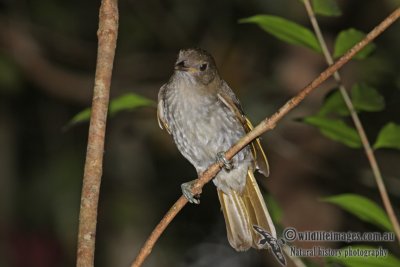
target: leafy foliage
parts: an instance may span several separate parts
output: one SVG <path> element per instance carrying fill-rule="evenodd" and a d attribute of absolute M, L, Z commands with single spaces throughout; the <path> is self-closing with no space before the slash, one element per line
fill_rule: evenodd
<path fill-rule="evenodd" d="M 385 107 L 385 101 L 382 95 L 374 88 L 368 85 L 364 84 L 354 84 L 351 90 L 351 99 L 356 110 L 361 111 L 373 112 L 382 111 Z M 335 115 L 344 116 L 348 116 L 350 113 L 347 107 L 339 90 L 336 90 L 328 96 L 325 100 L 323 106 L 319 109 L 318 115 L 322 116 Z"/>
<path fill-rule="evenodd" d="M 349 126 L 343 120 L 328 118 L 332 115 L 348 116 L 350 113 L 344 101 L 341 96 L 340 92 L 336 91 L 327 98 L 324 104 L 316 116 L 307 117 L 303 121 L 318 128 L 324 136 L 353 148 L 358 148 L 362 146 L 360 139 L 355 129 Z M 271 34 L 281 40 L 291 44 L 298 45 L 310 48 L 317 52 L 321 52 L 320 46 L 313 32 L 306 28 L 293 22 L 280 17 L 268 15 L 257 15 L 239 20 L 242 23 L 255 23 L 265 31 Z M 351 90 L 351 98 L 356 111 L 366 111 L 371 112 L 384 110 L 385 102 L 383 98 L 376 89 L 365 84 L 355 84 Z M 336 58 L 341 56 L 357 43 L 365 37 L 364 33 L 355 29 L 351 28 L 340 32 L 335 42 L 334 57 Z M 334 0 L 313 0 L 313 8 L 317 14 L 331 16 L 337 16 L 341 14 L 340 10 L 337 4 Z M 375 48 L 374 44 L 370 43 L 354 57 L 362 60 L 370 55 Z"/>
<path fill-rule="evenodd" d="M 347 107 L 339 90 L 336 90 L 328 96 L 316 116 L 306 117 L 303 121 L 318 128 L 325 136 L 331 139 L 342 143 L 353 148 L 358 148 L 362 146 L 359 136 L 355 129 L 346 125 L 345 122 L 338 118 L 334 119 L 330 118 L 333 116 L 348 116 L 350 112 Z M 385 106 L 385 102 L 383 97 L 376 89 L 365 84 L 355 84 L 351 90 L 351 99 L 356 110 L 357 111 L 368 111 L 370 112 L 383 110 Z"/>
<path fill-rule="evenodd" d="M 271 34 L 277 38 L 290 44 L 292 44 L 307 47 L 317 52 L 321 52 L 320 46 L 313 32 L 306 28 L 296 23 L 286 19 L 277 16 L 267 15 L 257 15 L 239 20 L 240 23 L 255 23 L 265 31 Z"/>
<path fill-rule="evenodd" d="M 340 32 L 335 41 L 334 49 L 334 53 L 333 57 L 338 58 L 345 54 L 346 52 L 365 37 L 365 34 L 362 32 L 353 28 L 351 28 Z M 368 45 L 354 56 L 354 59 L 363 59 L 367 57 L 375 50 L 376 46 L 375 44 L 371 43 L 368 44 Z"/>
<path fill-rule="evenodd" d="M 114 99 L 110 101 L 109 110 L 109 115 L 112 116 L 123 110 L 131 110 L 140 107 L 156 105 L 154 101 L 139 95 L 132 93 L 128 93 Z M 89 120 L 91 113 L 91 108 L 87 108 L 75 115 L 71 120 L 68 125 L 71 125 Z"/>
<path fill-rule="evenodd" d="M 339 16 L 342 14 L 340 9 L 336 1 L 334 0 L 312 0 L 312 4 L 314 12 L 319 15 L 326 16 Z"/>
<path fill-rule="evenodd" d="M 381 148 L 390 148 L 399 149 L 400 151 L 400 125 L 391 122 L 387 124 L 381 129 L 381 130 L 374 145 L 375 150 L 376 149 Z"/>
<path fill-rule="evenodd" d="M 351 97 L 356 110 L 361 111 L 366 111 L 371 112 L 382 111 L 385 107 L 385 102 L 383 97 L 376 89 L 365 84 L 355 84 L 351 90 Z"/>
<path fill-rule="evenodd" d="M 323 135 L 331 139 L 342 143 L 350 147 L 355 148 L 360 148 L 362 145 L 361 141 L 355 129 L 348 126 L 342 120 L 338 119 L 333 119 L 321 116 L 310 116 L 303 119 L 305 123 L 312 125 L 316 127 L 320 130 Z"/>
<path fill-rule="evenodd" d="M 372 201 L 362 196 L 354 194 L 344 194 L 335 196 L 328 197 L 323 199 L 323 201 L 337 205 L 356 216 L 362 220 L 373 224 L 377 226 L 386 231 L 392 231 L 393 229 L 388 217 L 382 208 Z"/>
<path fill-rule="evenodd" d="M 334 90 L 325 100 L 323 105 L 320 109 L 318 113 L 319 116 L 338 115 L 342 116 L 346 116 L 350 114 L 350 113 L 347 107 L 339 90 Z"/>

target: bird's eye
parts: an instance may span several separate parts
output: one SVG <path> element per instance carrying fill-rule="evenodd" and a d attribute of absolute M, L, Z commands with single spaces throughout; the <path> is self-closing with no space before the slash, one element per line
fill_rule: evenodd
<path fill-rule="evenodd" d="M 202 63 L 204 64 L 200 65 L 200 71 L 205 71 L 207 69 L 208 65 L 207 63 Z"/>

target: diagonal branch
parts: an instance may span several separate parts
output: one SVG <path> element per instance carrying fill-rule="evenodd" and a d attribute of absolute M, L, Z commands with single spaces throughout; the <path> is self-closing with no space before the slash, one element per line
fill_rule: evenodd
<path fill-rule="evenodd" d="M 391 222 L 398 240 L 400 241 L 400 227 L 392 205 L 389 197 L 376 159 L 372 148 L 366 134 L 363 126 L 356 111 L 348 93 L 342 82 L 341 77 L 338 71 L 336 71 L 333 76 L 339 86 L 339 89 L 346 105 L 350 112 L 351 117 L 359 135 L 365 151 L 365 153 L 370 164 L 383 203 L 386 211 Z M 333 65 L 333 60 L 322 34 L 313 10 L 309 0 L 303 0 L 309 17 L 315 32 L 318 40 L 322 48 L 323 53 L 328 65 Z"/>
<path fill-rule="evenodd" d="M 287 102 L 275 113 L 270 118 L 266 118 L 250 132 L 240 140 L 225 153 L 226 160 L 232 159 L 234 155 L 251 142 L 265 132 L 273 129 L 278 121 L 283 118 L 286 114 L 294 108 L 307 96 L 331 76 L 340 68 L 345 64 L 357 53 L 389 27 L 394 22 L 400 17 L 400 8 L 398 8 L 377 26 L 361 41 L 352 48 L 336 62 L 324 71 L 312 82 L 303 89 L 294 97 Z M 140 267 L 149 254 L 160 236 L 169 224 L 184 206 L 186 205 L 187 201 L 185 197 L 181 196 L 177 201 L 170 209 L 152 232 L 141 249 L 131 266 L 132 267 Z M 201 192 L 201 188 L 207 183 L 220 171 L 221 167 L 218 163 L 214 163 L 206 170 L 193 187 L 193 193 L 197 194 Z"/>
<path fill-rule="evenodd" d="M 118 29 L 118 13 L 117 0 L 103 0 L 101 4 L 99 16 L 98 43 L 98 47 L 97 62 L 93 97 L 87 149 L 83 181 L 79 219 L 78 247 L 77 248 L 77 267 L 92 267 L 94 263 L 95 239 L 97 219 L 97 212 L 102 170 L 106 121 L 108 108 L 110 87 L 116 44 Z"/>

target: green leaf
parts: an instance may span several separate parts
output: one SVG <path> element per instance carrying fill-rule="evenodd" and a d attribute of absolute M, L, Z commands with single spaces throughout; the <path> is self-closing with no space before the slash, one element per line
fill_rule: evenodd
<path fill-rule="evenodd" d="M 131 110 L 140 107 L 154 105 L 154 101 L 139 95 L 132 93 L 128 93 L 118 97 L 110 101 L 109 110 L 109 115 L 112 116 L 123 110 Z M 75 115 L 68 124 L 69 125 L 89 120 L 91 113 L 91 108 L 87 108 Z"/>
<path fill-rule="evenodd" d="M 320 130 L 323 135 L 331 139 L 339 142 L 348 146 L 352 148 L 361 148 L 362 144 L 358 134 L 355 129 L 348 126 L 342 120 L 338 119 L 332 119 L 320 116 L 310 116 L 304 118 L 303 121 L 308 124 L 315 126 Z"/>
<path fill-rule="evenodd" d="M 383 97 L 376 89 L 365 84 L 355 84 L 352 88 L 351 93 L 351 97 L 356 110 L 374 112 L 383 110 L 385 107 L 385 102 Z"/>
<path fill-rule="evenodd" d="M 143 96 L 132 93 L 128 93 L 126 94 L 121 96 L 114 99 L 110 102 L 110 106 L 109 110 L 110 116 L 112 116 L 121 111 L 126 110 L 131 110 L 140 107 L 155 105 L 155 103 L 153 100 L 143 97 Z"/>
<path fill-rule="evenodd" d="M 288 43 L 302 46 L 307 47 L 317 52 L 321 52 L 320 46 L 313 32 L 303 26 L 296 23 L 280 17 L 269 15 L 257 15 L 248 18 L 240 19 L 238 23 L 254 23 L 261 27 L 265 31 L 271 34 L 277 38 Z"/>
<path fill-rule="evenodd" d="M 400 151 L 400 125 L 399 125 L 392 122 L 387 124 L 381 129 L 381 130 L 378 135 L 377 139 L 374 145 L 374 149 L 383 148 L 390 148 L 399 149 Z"/>
<path fill-rule="evenodd" d="M 348 29 L 340 32 L 336 39 L 334 47 L 334 58 L 337 58 L 343 55 L 351 48 L 365 37 L 365 34 L 362 32 L 352 28 Z M 363 49 L 354 56 L 355 59 L 361 59 L 365 58 L 371 54 L 375 49 L 376 45 L 372 43 L 370 43 Z"/>
<path fill-rule="evenodd" d="M 74 116 L 69 123 L 70 124 L 74 124 L 85 121 L 89 120 L 91 114 L 91 110 L 90 108 L 86 108 Z"/>
<path fill-rule="evenodd" d="M 319 109 L 318 115 L 323 116 L 325 116 L 329 114 L 336 114 L 341 116 L 345 116 L 349 115 L 349 111 L 347 107 L 339 90 L 334 90 L 334 92 L 329 95 L 325 100 L 323 105 L 320 110 Z"/>
<path fill-rule="evenodd" d="M 355 245 L 341 248 L 341 256 L 330 256 L 329 259 L 336 262 L 339 262 L 348 267 L 396 267 L 400 266 L 400 260 L 392 255 L 388 253 L 387 256 L 383 256 L 377 257 L 372 255 L 368 257 L 362 256 L 350 256 L 349 254 L 350 250 L 353 253 L 360 251 L 367 252 L 368 250 L 372 250 L 376 252 L 377 250 L 381 251 L 385 250 L 381 247 L 377 248 L 378 247 L 374 247 L 363 245 Z"/>
<path fill-rule="evenodd" d="M 354 106 L 357 111 L 367 111 L 371 112 L 383 110 L 385 106 L 385 102 L 383 97 L 376 89 L 365 84 L 356 84 L 352 87 L 351 94 L 351 98 Z M 347 107 L 339 90 L 336 90 L 328 96 L 325 101 L 318 113 L 318 115 L 322 116 L 326 116 L 332 114 L 343 116 L 349 115 L 349 111 Z"/>
<path fill-rule="evenodd" d="M 316 14 L 324 16 L 339 16 L 341 15 L 341 11 L 336 1 L 334 0 L 313 0 L 312 3 L 314 11 Z"/>
<path fill-rule="evenodd" d="M 393 228 L 390 222 L 388 217 L 383 209 L 375 203 L 367 198 L 359 195 L 353 194 L 343 194 L 341 195 L 333 196 L 322 199 L 323 201 L 337 205 L 356 216 L 360 219 L 367 222 L 371 223 L 379 227 L 384 230 L 389 231 L 393 231 Z"/>

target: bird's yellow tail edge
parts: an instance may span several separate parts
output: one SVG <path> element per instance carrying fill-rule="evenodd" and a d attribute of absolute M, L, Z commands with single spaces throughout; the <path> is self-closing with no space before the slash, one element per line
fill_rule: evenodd
<path fill-rule="evenodd" d="M 270 233 L 276 238 L 276 231 L 271 217 L 269 213 L 264 200 L 254 176 L 253 172 L 249 169 L 246 180 L 246 185 L 242 193 L 231 190 L 229 194 L 225 194 L 222 190 L 218 190 L 218 196 L 221 204 L 221 208 L 225 219 L 228 241 L 233 248 L 238 251 L 244 251 L 252 247 L 259 249 L 263 248 L 259 245 L 260 236 L 253 230 L 253 225 L 258 225 Z"/>

